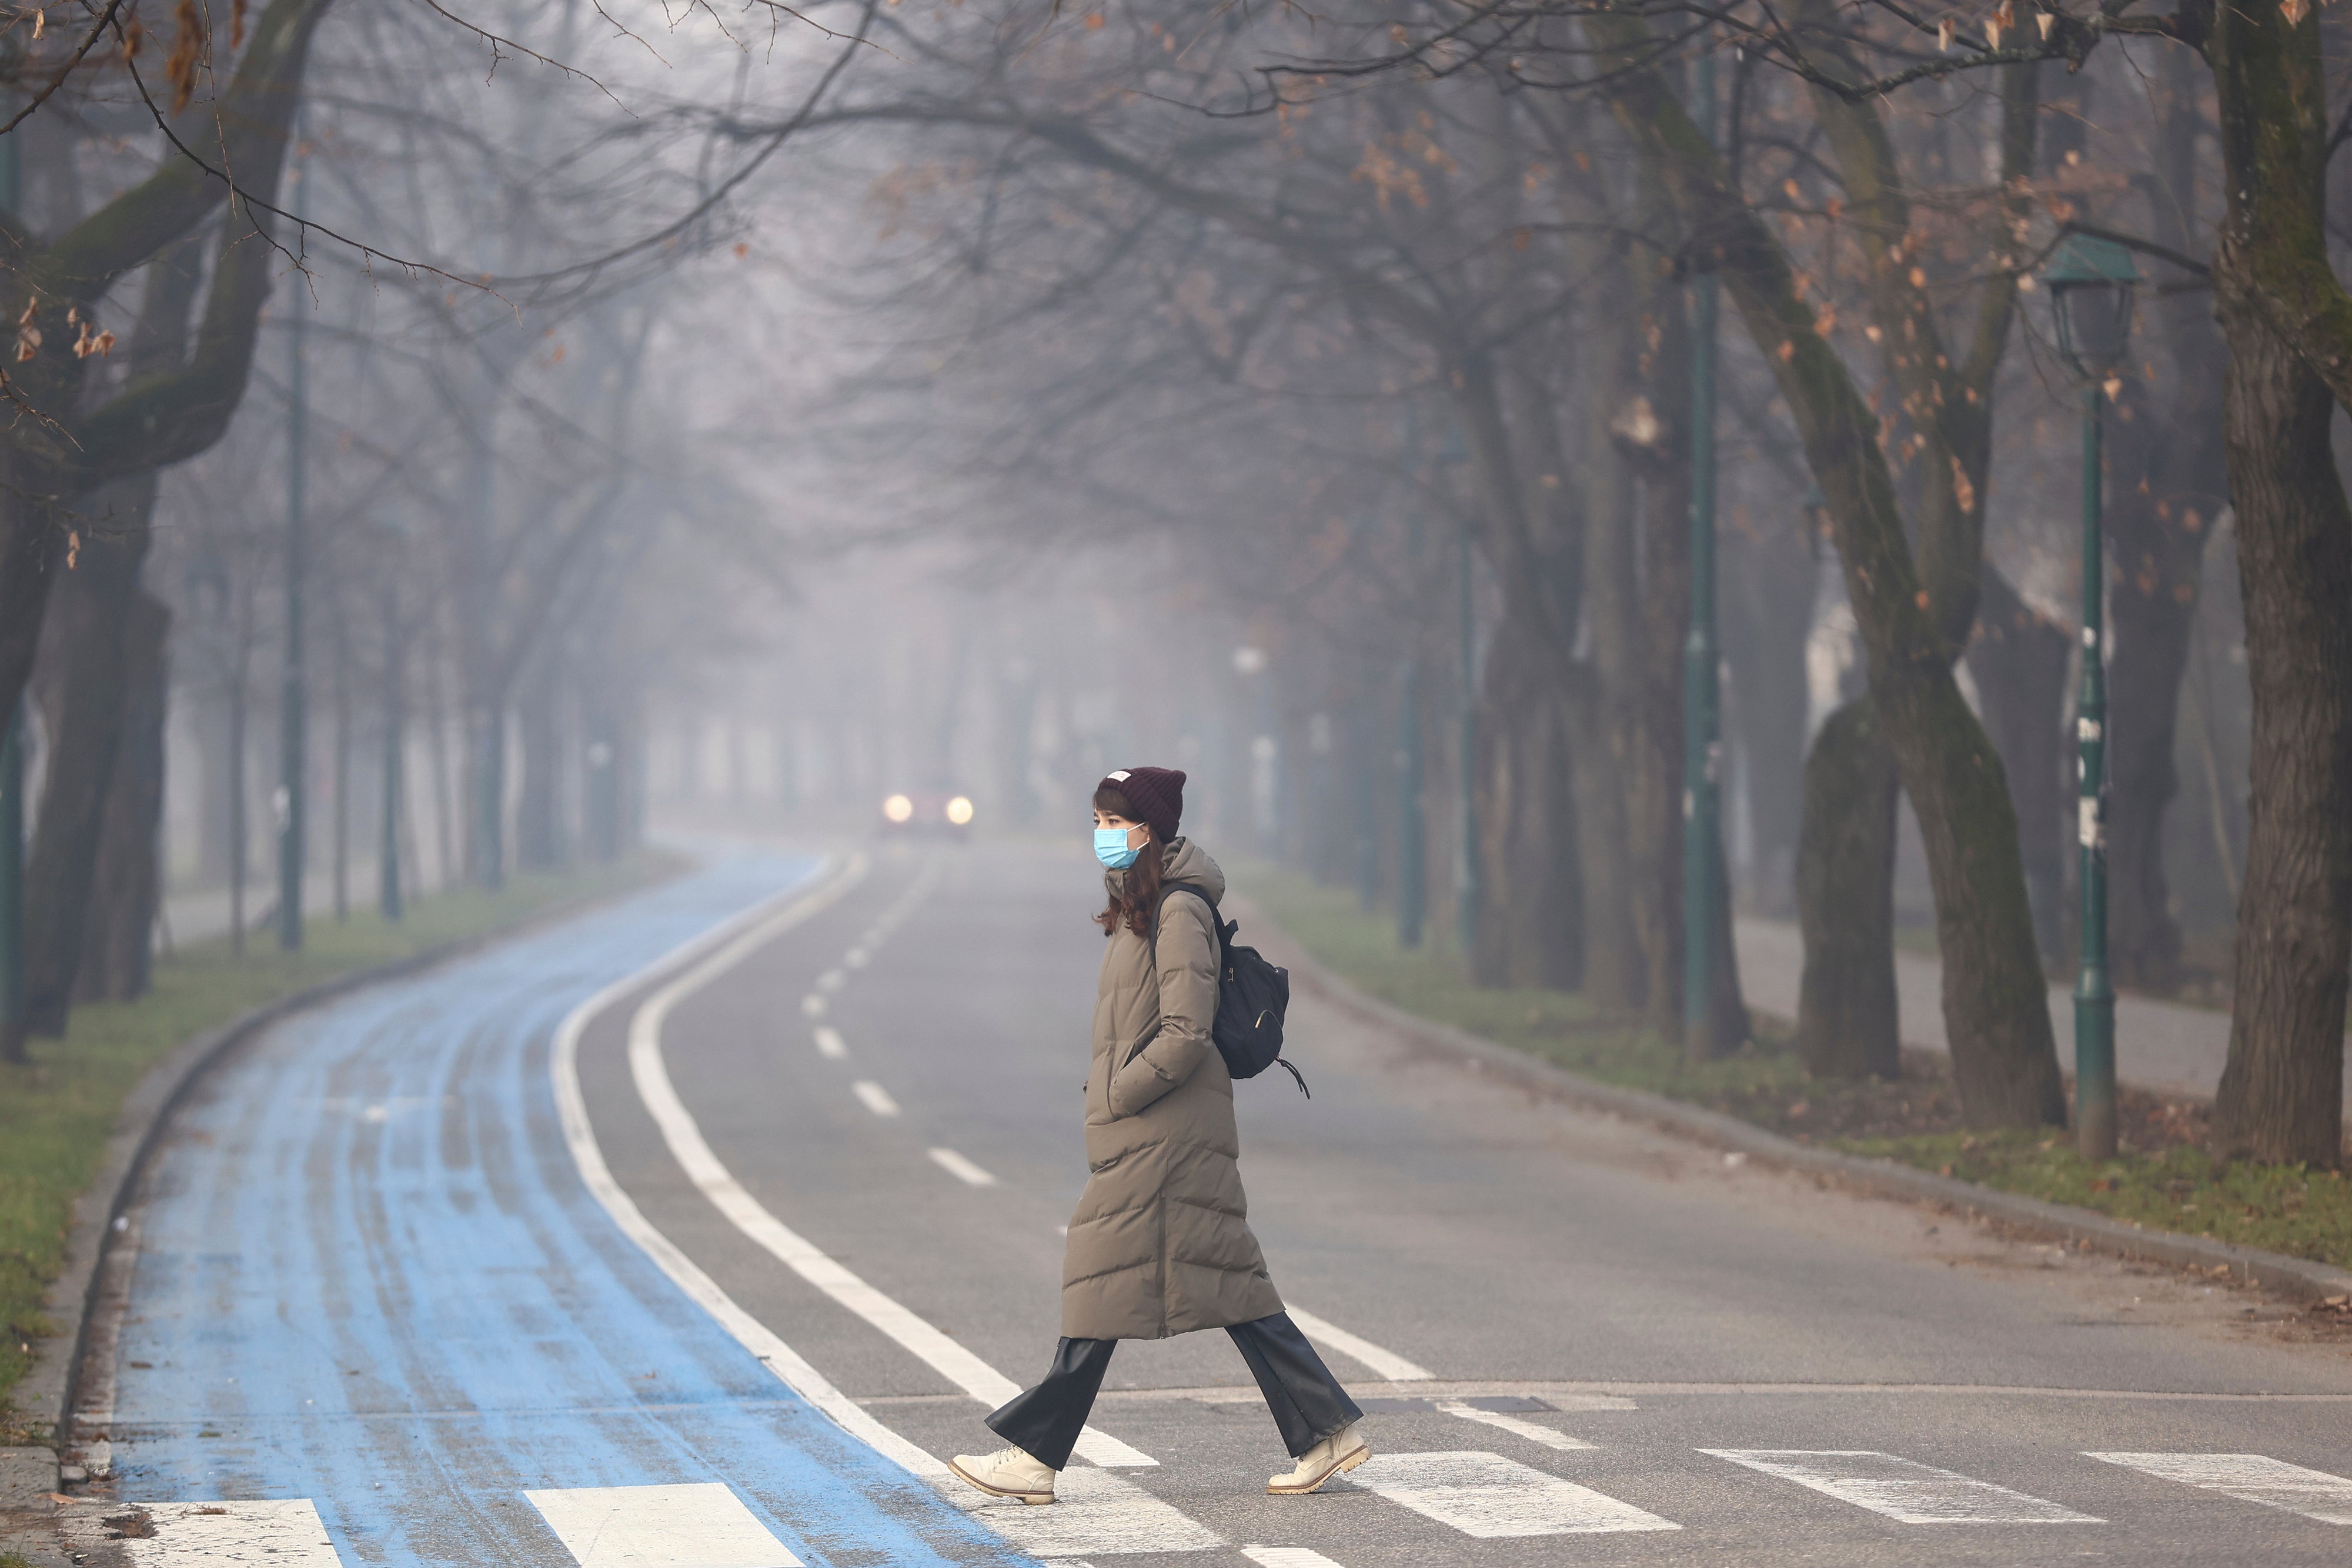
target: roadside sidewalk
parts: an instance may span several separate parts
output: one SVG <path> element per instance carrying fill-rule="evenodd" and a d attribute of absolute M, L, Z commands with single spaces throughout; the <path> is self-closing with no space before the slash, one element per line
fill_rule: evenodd
<path fill-rule="evenodd" d="M 229 928 L 230 899 L 226 886 L 169 894 L 163 898 L 163 923 L 173 950 L 226 934 Z M 373 909 L 378 895 L 374 859 L 354 862 L 347 870 L 347 890 L 354 908 Z M 331 913 L 333 883 L 331 871 L 313 871 L 305 878 L 305 911 L 313 915 Z M 247 922 L 256 922 L 275 904 L 277 885 L 273 878 L 256 878 L 247 884 L 246 907 Z"/>
<path fill-rule="evenodd" d="M 2210 1098 L 2215 1093 L 2227 1055 L 2231 1019 L 2226 1013 L 2128 996 L 2117 997 L 2116 1028 L 2118 1076 L 2125 1082 L 2153 1091 Z M 1790 1019 L 1797 1015 L 1803 960 L 1802 940 L 1796 923 L 1742 917 L 1735 922 L 1735 940 L 1746 1000 L 1755 1009 Z M 1942 970 L 1939 959 L 1897 949 L 1895 964 L 1901 1039 L 1908 1045 L 1948 1053 L 1941 1001 Z M 2062 1067 L 2071 1074 L 2074 1067 L 2074 1019 L 2071 989 L 2051 987 L 2049 1007 Z M 2352 1112 L 2352 1080 L 2347 1080 L 2347 1106 Z"/>

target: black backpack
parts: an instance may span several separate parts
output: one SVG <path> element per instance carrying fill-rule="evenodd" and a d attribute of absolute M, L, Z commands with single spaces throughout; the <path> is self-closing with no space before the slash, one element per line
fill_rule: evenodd
<path fill-rule="evenodd" d="M 1232 1078 L 1237 1081 L 1257 1076 L 1271 1065 L 1279 1065 L 1291 1074 L 1304 1095 L 1312 1096 L 1296 1065 L 1282 1057 L 1283 1024 L 1290 990 L 1286 969 L 1270 963 L 1257 950 L 1233 943 L 1238 922 L 1224 922 L 1217 906 L 1195 887 L 1175 883 L 1162 889 L 1149 947 L 1156 975 L 1156 940 L 1160 915 L 1169 896 L 1181 891 L 1200 898 L 1209 909 L 1219 948 L 1219 992 L 1211 1036 Z"/>

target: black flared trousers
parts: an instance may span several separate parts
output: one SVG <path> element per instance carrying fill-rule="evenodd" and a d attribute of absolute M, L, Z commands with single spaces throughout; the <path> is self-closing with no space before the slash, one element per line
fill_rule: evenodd
<path fill-rule="evenodd" d="M 1265 1396 L 1287 1450 L 1295 1459 L 1362 1414 L 1286 1312 L 1226 1328 Z M 998 1435 L 1055 1470 L 1064 1469 L 1096 1399 L 1117 1341 L 1063 1337 L 1045 1378 L 988 1416 L 985 1423 Z"/>

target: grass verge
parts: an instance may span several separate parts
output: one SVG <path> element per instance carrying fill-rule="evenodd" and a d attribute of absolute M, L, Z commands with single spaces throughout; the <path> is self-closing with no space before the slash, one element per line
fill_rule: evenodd
<path fill-rule="evenodd" d="M 2113 1162 L 2084 1162 L 2064 1135 L 2021 1131 L 1974 1135 L 1963 1129 L 1946 1058 L 1908 1050 L 1895 1081 L 1813 1080 L 1792 1052 L 1786 1027 L 1760 1018 L 1752 1045 L 1724 1061 L 1689 1065 L 1675 1044 L 1634 1022 L 1600 1013 L 1573 994 L 1538 989 L 1493 989 L 1472 985 L 1459 954 L 1433 947 L 1401 950 L 1387 915 L 1361 911 L 1350 892 L 1320 886 L 1297 874 L 1254 863 L 1242 871 L 1244 891 L 1305 948 L 1350 984 L 1400 1009 L 1528 1052 L 1593 1079 L 1703 1105 L 1801 1141 L 1855 1154 L 1889 1158 L 2003 1190 L 2092 1209 L 2130 1222 L 2352 1267 L 2352 1180 L 2338 1173 L 2216 1161 L 2207 1154 L 2204 1103 L 2124 1090 L 2118 1108 L 2124 1149 Z"/>
<path fill-rule="evenodd" d="M 232 956 L 226 936 L 189 946 L 156 963 L 153 990 L 136 1001 L 77 1007 L 66 1040 L 34 1041 L 26 1065 L 0 1065 L 0 1444 L 45 1441 L 47 1434 L 27 1431 L 10 1416 L 6 1396 L 30 1366 L 31 1342 L 54 1331 L 41 1314 L 43 1296 L 61 1269 L 73 1198 L 90 1182 L 124 1098 L 144 1072 L 183 1040 L 278 998 L 361 969 L 406 958 L 443 944 L 495 932 L 537 914 L 642 885 L 676 868 L 676 858 L 648 851 L 622 862 L 561 875 L 517 874 L 497 894 L 467 890 L 418 901 L 398 925 L 356 911 L 346 923 L 320 918 L 309 924 L 305 950 L 283 955 L 266 933 L 250 939 L 243 957 Z"/>

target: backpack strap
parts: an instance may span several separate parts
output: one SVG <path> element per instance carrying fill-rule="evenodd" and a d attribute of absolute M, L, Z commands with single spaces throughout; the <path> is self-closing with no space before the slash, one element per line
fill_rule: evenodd
<path fill-rule="evenodd" d="M 1147 940 L 1147 951 L 1153 972 L 1157 969 L 1156 944 L 1166 903 L 1171 896 L 1180 893 L 1189 894 L 1201 900 L 1209 910 L 1221 963 L 1228 933 L 1218 906 L 1196 887 L 1180 883 L 1163 885 L 1154 912 L 1150 934 Z"/>

